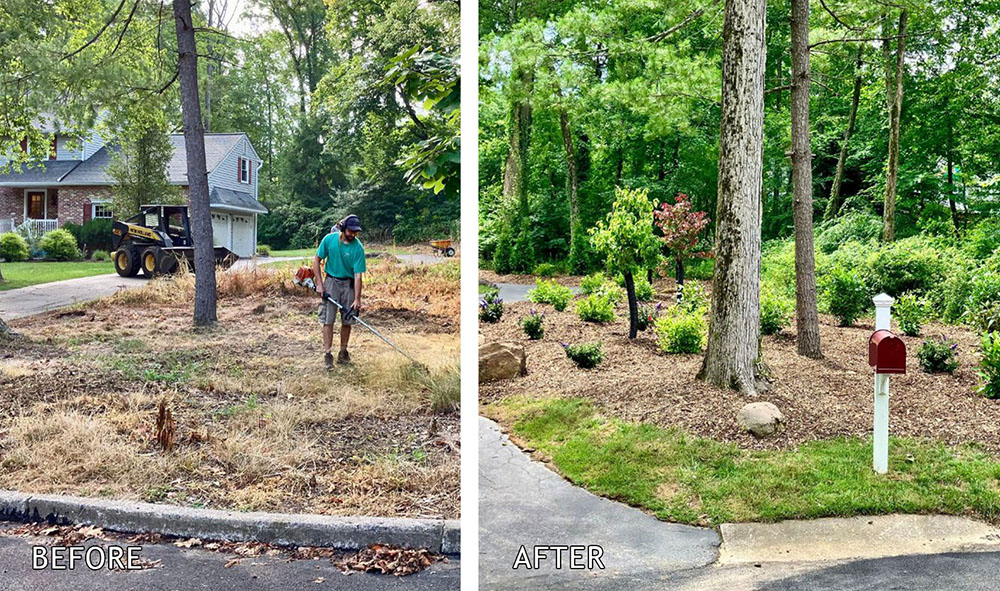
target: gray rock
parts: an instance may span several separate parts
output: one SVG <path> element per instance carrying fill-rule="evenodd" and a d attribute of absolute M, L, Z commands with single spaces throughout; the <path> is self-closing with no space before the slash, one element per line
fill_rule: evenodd
<path fill-rule="evenodd" d="M 770 402 L 753 402 L 742 407 L 738 414 L 738 422 L 740 427 L 758 437 L 766 437 L 780 432 L 784 423 L 784 417 L 778 408 Z"/>
<path fill-rule="evenodd" d="M 526 354 L 522 346 L 511 343 L 489 343 L 479 346 L 479 382 L 483 383 L 498 380 L 508 379 L 526 374 Z"/>

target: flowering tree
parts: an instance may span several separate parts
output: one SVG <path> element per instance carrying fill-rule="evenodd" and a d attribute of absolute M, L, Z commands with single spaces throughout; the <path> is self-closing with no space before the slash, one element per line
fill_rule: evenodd
<path fill-rule="evenodd" d="M 692 206 L 688 196 L 679 192 L 675 198 L 675 204 L 663 203 L 660 208 L 654 212 L 655 222 L 663 232 L 664 241 L 674 257 L 676 270 L 675 276 L 678 287 L 678 299 L 680 299 L 684 280 L 684 273 L 683 260 L 697 255 L 693 252 L 697 245 L 699 234 L 706 228 L 710 221 L 705 211 L 692 211 Z M 703 252 L 697 256 L 709 256 L 711 253 Z"/>

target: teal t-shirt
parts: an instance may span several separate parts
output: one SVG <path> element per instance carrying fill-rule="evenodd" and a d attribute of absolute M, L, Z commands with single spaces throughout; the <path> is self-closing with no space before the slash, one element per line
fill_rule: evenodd
<path fill-rule="evenodd" d="M 321 242 L 315 256 L 325 260 L 325 271 L 330 277 L 349 278 L 366 271 L 366 264 L 364 248 L 359 238 L 355 238 L 352 242 L 342 242 L 340 238 L 340 232 L 327 234 Z"/>

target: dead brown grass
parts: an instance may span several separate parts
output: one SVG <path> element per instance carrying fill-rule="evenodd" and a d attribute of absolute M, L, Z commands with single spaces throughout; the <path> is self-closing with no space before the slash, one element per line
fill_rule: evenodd
<path fill-rule="evenodd" d="M 361 328 L 351 338 L 355 366 L 327 371 L 323 369 L 316 295 L 292 285 L 289 270 L 219 273 L 219 325 L 210 329 L 193 329 L 189 312 L 194 282 L 190 276 L 154 280 L 147 287 L 83 306 L 81 316 L 44 315 L 15 322 L 28 341 L 0 349 L 0 428 L 0 487 L 32 492 L 94 495 L 221 508 L 349 515 L 458 517 L 459 493 L 458 414 L 436 411 L 434 400 L 442 391 L 458 393 L 458 280 L 439 271 L 413 270 L 378 262 L 370 267 L 366 317 L 430 368 L 430 375 L 416 378 L 408 369 L 408 361 Z M 156 442 L 157 404 L 164 399 L 174 421 L 173 450 L 165 453 Z"/>

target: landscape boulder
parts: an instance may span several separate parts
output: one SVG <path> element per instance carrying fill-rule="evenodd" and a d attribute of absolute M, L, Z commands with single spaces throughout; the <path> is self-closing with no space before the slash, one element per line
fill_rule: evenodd
<path fill-rule="evenodd" d="M 758 437 L 765 437 L 779 433 L 783 427 L 784 418 L 781 412 L 772 402 L 755 402 L 743 406 L 738 414 L 738 422 L 741 428 Z"/>
<path fill-rule="evenodd" d="M 523 347 L 512 343 L 490 343 L 479 346 L 479 382 L 482 383 L 525 375 L 526 371 L 526 355 Z"/>

